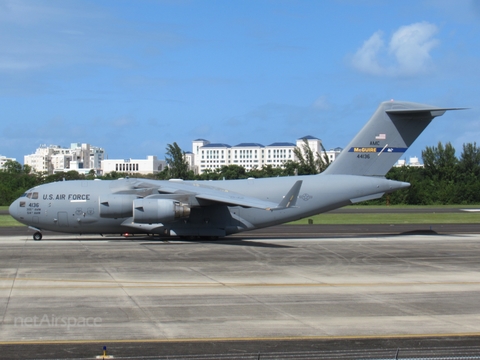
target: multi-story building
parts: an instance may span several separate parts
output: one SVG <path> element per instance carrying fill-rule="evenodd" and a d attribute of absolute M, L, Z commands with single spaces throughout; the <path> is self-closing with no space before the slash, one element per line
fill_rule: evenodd
<path fill-rule="evenodd" d="M 306 136 L 301 138 L 297 139 L 296 144 L 285 142 L 276 142 L 266 146 L 258 143 L 243 143 L 233 146 L 221 143 L 211 143 L 207 140 L 203 139 L 197 139 L 192 142 L 192 152 L 186 153 L 186 159 L 196 174 L 202 174 L 206 169 L 213 170 L 226 166 L 235 164 L 243 167 L 247 170 L 258 169 L 268 165 L 275 167 L 282 167 L 286 161 L 298 161 L 293 151 L 297 146 L 303 153 L 304 138 L 313 153 L 323 155 L 323 149 L 321 140 L 312 136 Z M 336 148 L 326 152 L 331 162 L 334 161 L 342 149 Z"/>
<path fill-rule="evenodd" d="M 102 161 L 102 169 L 103 175 L 114 171 L 116 172 L 134 174 L 154 174 L 160 172 L 165 168 L 166 164 L 165 160 L 160 160 L 155 156 L 147 156 L 147 159 L 138 160 L 134 159 L 108 159 Z"/>
<path fill-rule="evenodd" d="M 0 155 L 0 169 L 3 169 L 6 162 L 9 161 L 16 161 L 16 159 L 14 158 L 8 158 L 5 156 Z"/>
<path fill-rule="evenodd" d="M 89 144 L 81 143 L 72 143 L 69 149 L 56 145 L 49 145 L 51 146 L 41 145 L 34 154 L 24 156 L 24 164 L 31 166 L 32 170 L 36 172 L 44 172 L 51 174 L 64 171 L 75 170 L 82 172 L 88 172 L 93 169 L 95 173 L 99 173 L 101 169 L 101 163 L 105 157 L 105 152 L 103 148 L 96 147 Z"/>
<path fill-rule="evenodd" d="M 221 143 L 210 143 L 209 141 L 200 139 L 193 141 L 193 159 L 189 160 L 187 156 L 187 161 L 194 164 L 193 168 L 195 173 L 197 168 L 200 170 L 200 175 L 206 168 L 213 170 L 220 167 L 231 164 L 231 159 L 232 155 L 231 150 L 232 147 L 230 145 Z M 203 145 L 199 147 L 198 144 L 203 141 Z"/>

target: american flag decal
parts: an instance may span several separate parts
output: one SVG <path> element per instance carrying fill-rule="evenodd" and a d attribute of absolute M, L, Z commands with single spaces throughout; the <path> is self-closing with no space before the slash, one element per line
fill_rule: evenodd
<path fill-rule="evenodd" d="M 386 138 L 386 134 L 379 134 L 374 138 L 377 140 L 385 140 Z"/>

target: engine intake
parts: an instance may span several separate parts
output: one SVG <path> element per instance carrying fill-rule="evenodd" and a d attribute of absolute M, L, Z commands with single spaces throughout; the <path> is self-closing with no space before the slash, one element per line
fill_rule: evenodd
<path fill-rule="evenodd" d="M 136 197 L 135 195 L 119 194 L 113 194 L 111 195 L 104 195 L 100 196 L 99 201 L 99 209 L 100 217 L 105 218 L 123 218 L 132 216 L 132 202 Z"/>
<path fill-rule="evenodd" d="M 136 199 L 133 203 L 133 219 L 135 223 L 168 223 L 183 218 L 188 218 L 190 214 L 190 207 L 177 201 L 162 199 L 150 199 L 146 198 L 144 199 Z"/>

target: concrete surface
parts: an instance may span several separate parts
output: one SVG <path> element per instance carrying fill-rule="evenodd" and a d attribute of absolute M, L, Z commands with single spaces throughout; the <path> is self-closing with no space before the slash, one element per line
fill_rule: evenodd
<path fill-rule="evenodd" d="M 241 238 L 206 243 L 156 240 L 145 238 L 116 238 L 82 237 L 58 235 L 36 243 L 27 236 L 0 237 L 0 344 L 18 344 L 59 341 L 205 340 L 212 339 L 227 341 L 234 339 L 328 339 L 333 337 L 420 336 L 479 336 L 480 331 L 480 238 L 477 234 L 464 235 L 413 235 L 348 237 L 342 238 L 263 239 Z"/>

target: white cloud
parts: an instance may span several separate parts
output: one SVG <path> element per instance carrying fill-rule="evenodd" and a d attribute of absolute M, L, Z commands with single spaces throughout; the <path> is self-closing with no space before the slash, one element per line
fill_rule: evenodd
<path fill-rule="evenodd" d="M 129 127 L 135 125 L 135 120 L 130 116 L 122 116 L 111 121 L 111 125 L 115 128 L 122 128 Z"/>
<path fill-rule="evenodd" d="M 423 72 L 429 64 L 430 60 L 430 51 L 440 42 L 432 37 L 437 33 L 437 28 L 435 25 L 424 22 L 402 27 L 394 33 L 390 42 L 390 52 L 396 57 L 400 69 L 407 74 L 413 73 Z"/>
<path fill-rule="evenodd" d="M 378 75 L 382 74 L 384 70 L 379 64 L 377 59 L 379 53 L 384 47 L 384 42 L 382 38 L 382 31 L 378 31 L 372 35 L 355 54 L 353 58 L 352 63 L 358 70 L 372 74 Z"/>
<path fill-rule="evenodd" d="M 328 100 L 327 96 L 323 95 L 316 99 L 312 105 L 313 108 L 317 110 L 327 110 L 330 108 L 330 104 Z"/>
<path fill-rule="evenodd" d="M 433 48 L 437 46 L 440 42 L 433 36 L 438 32 L 438 28 L 434 25 L 426 22 L 422 22 L 400 27 L 391 37 L 387 47 L 383 39 L 383 33 L 380 31 L 375 32 L 354 55 L 352 59 L 352 65 L 359 71 L 374 75 L 401 76 L 408 76 L 420 74 L 428 71 L 431 67 L 431 58 L 430 54 Z"/>

